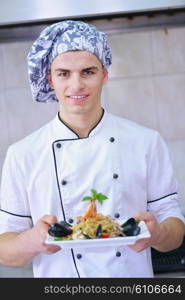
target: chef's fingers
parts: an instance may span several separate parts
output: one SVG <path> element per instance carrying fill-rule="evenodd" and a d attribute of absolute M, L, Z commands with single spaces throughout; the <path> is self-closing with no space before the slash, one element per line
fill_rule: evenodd
<path fill-rule="evenodd" d="M 43 244 L 42 253 L 46 254 L 50 254 L 58 252 L 60 249 L 61 251 L 61 247 L 57 245 L 49 244 L 51 245 Z"/>
<path fill-rule="evenodd" d="M 49 244 L 51 245 L 45 244 L 45 239 L 46 239 L 49 226 L 57 222 L 57 218 L 55 216 L 49 215 L 44 215 L 39 221 L 40 225 L 39 223 L 41 238 L 42 246 L 42 250 L 41 252 L 45 254 L 50 254 L 58 252 L 60 249 L 61 251 L 61 247 L 58 247 L 60 246 Z"/>
<path fill-rule="evenodd" d="M 153 214 L 151 212 L 143 211 L 137 211 L 134 217 L 136 220 L 140 220 L 147 221 L 153 220 L 154 218 Z"/>
<path fill-rule="evenodd" d="M 147 227 L 151 234 L 153 233 L 154 230 L 155 232 L 158 226 L 158 223 L 156 218 L 155 217 L 151 212 L 143 211 L 138 211 L 135 215 L 134 219 L 135 218 L 137 220 L 143 220 L 146 224 Z"/>
<path fill-rule="evenodd" d="M 32 229 L 32 231 L 35 237 L 35 240 L 37 240 L 39 244 L 43 243 L 45 240 L 47 236 L 48 230 L 51 224 L 55 223 L 57 219 L 56 218 L 55 216 L 48 215 L 46 215 L 41 218 L 41 219 L 38 220 Z"/>
<path fill-rule="evenodd" d="M 151 242 L 150 238 L 144 238 L 146 239 L 141 239 L 137 241 L 136 242 L 134 245 L 128 245 L 129 248 L 137 252 L 139 252 L 149 247 Z"/>
<path fill-rule="evenodd" d="M 57 222 L 57 220 L 56 216 L 50 215 L 45 215 L 39 220 L 41 220 L 47 224 L 51 225 Z"/>
<path fill-rule="evenodd" d="M 151 235 L 150 238 L 145 239 L 141 239 L 137 241 L 136 242 L 134 245 L 131 245 L 128 247 L 135 251 L 139 252 L 147 248 L 147 247 L 151 247 L 158 239 L 160 231 L 159 224 L 157 221 L 157 220 L 154 215 L 150 212 L 144 211 L 138 211 L 135 215 L 135 219 L 139 220 L 143 220 L 145 222 L 148 229 Z"/>

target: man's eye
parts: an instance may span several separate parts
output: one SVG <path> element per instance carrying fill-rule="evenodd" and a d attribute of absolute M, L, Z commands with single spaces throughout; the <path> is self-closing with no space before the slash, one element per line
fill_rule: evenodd
<path fill-rule="evenodd" d="M 86 75 L 93 75 L 94 73 L 94 72 L 90 70 L 87 70 L 83 71 L 83 74 Z"/>
<path fill-rule="evenodd" d="M 60 77 L 64 77 L 64 78 L 68 76 L 68 72 L 60 72 L 60 74 L 59 72 L 57 76 Z"/>

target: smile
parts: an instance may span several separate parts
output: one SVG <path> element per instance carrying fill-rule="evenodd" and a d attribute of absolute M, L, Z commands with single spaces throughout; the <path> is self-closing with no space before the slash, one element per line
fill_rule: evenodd
<path fill-rule="evenodd" d="M 75 96 L 77 95 L 73 95 L 69 96 L 70 98 L 75 99 L 83 99 L 87 97 L 87 95 L 81 95 Z"/>
<path fill-rule="evenodd" d="M 88 95 L 71 95 L 67 97 L 72 101 L 72 102 L 77 103 L 83 102 L 87 99 Z"/>

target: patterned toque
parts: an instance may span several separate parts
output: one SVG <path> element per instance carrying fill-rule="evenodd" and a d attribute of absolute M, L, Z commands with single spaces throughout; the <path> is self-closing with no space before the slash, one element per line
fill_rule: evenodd
<path fill-rule="evenodd" d="M 112 58 L 110 47 L 108 46 L 106 34 L 97 30 L 95 26 L 79 21 L 68 20 L 57 23 L 54 24 L 45 28 L 37 39 L 33 44 L 28 54 L 28 70 L 29 80 L 31 87 L 32 95 L 34 100 L 40 102 L 49 102 L 58 101 L 54 91 L 50 86 L 48 80 L 48 73 L 50 69 L 50 66 L 55 57 L 64 52 L 76 50 L 81 50 L 88 51 L 97 56 L 97 57 L 101 62 L 106 71 L 111 64 Z"/>

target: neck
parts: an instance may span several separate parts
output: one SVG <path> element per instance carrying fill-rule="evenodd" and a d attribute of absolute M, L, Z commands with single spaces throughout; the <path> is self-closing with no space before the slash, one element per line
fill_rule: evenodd
<path fill-rule="evenodd" d="M 62 122 L 66 124 L 69 127 L 81 138 L 87 137 L 89 133 L 96 125 L 100 120 L 102 116 L 103 112 L 103 110 L 101 107 L 100 109 L 96 114 L 95 116 L 91 114 L 87 115 L 82 115 L 72 114 L 70 117 L 66 118 L 64 114 L 60 111 L 59 114 L 59 116 Z"/>

